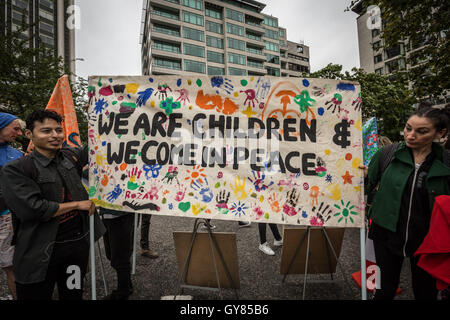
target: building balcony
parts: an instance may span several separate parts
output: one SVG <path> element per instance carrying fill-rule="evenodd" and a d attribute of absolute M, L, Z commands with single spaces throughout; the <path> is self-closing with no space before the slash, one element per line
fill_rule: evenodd
<path fill-rule="evenodd" d="M 150 22 L 153 23 L 158 23 L 170 26 L 181 26 L 181 22 L 178 17 L 178 19 L 174 19 L 174 18 L 161 15 L 151 12 L 150 18 Z"/>
<path fill-rule="evenodd" d="M 253 74 L 264 75 L 268 74 L 267 73 L 267 70 L 263 67 L 258 67 L 250 65 L 248 65 L 247 64 L 246 69 Z"/>
<path fill-rule="evenodd" d="M 248 57 L 254 60 L 263 61 L 267 60 L 266 59 L 266 57 L 261 51 L 261 54 L 260 54 L 250 51 L 247 50 L 246 54 L 247 56 Z"/>
<path fill-rule="evenodd" d="M 250 38 L 246 37 L 245 40 L 248 43 L 254 46 L 261 48 L 265 48 L 265 44 L 262 40 L 261 38 L 261 40 L 257 40 Z"/>
<path fill-rule="evenodd" d="M 169 56 L 172 58 L 181 59 L 182 59 L 182 56 L 181 51 L 179 52 L 162 50 L 154 47 L 152 47 L 152 51 L 151 52 L 152 56 L 156 56 L 165 58 Z"/>
<path fill-rule="evenodd" d="M 152 30 L 150 33 L 150 35 L 151 39 L 158 40 L 167 40 L 178 43 L 181 43 L 181 38 L 180 34 L 172 33 L 174 34 L 169 34 L 164 32 Z"/>
<path fill-rule="evenodd" d="M 265 35 L 265 31 L 262 25 L 258 25 L 250 23 L 245 23 L 245 28 L 252 32 L 263 35 L 264 33 Z"/>

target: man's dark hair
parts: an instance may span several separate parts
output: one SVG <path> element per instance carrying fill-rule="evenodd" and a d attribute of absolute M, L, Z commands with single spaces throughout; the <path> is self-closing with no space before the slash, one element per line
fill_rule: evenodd
<path fill-rule="evenodd" d="M 62 123 L 62 118 L 57 112 L 50 110 L 36 110 L 26 117 L 26 128 L 33 132 L 33 130 L 35 126 L 35 121 L 43 123 L 45 119 L 51 119 L 55 120 L 58 124 Z"/>

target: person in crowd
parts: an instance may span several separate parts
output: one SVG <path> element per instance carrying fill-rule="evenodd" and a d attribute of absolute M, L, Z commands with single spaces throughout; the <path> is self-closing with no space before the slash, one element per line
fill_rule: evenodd
<path fill-rule="evenodd" d="M 131 259 L 133 247 L 134 213 L 126 212 L 103 208 L 100 208 L 100 214 L 103 218 L 103 222 L 106 227 L 106 232 L 103 237 L 104 241 L 106 255 L 111 264 L 112 268 L 116 271 L 117 281 L 117 288 L 104 298 L 104 300 L 128 300 L 129 296 L 133 293 L 133 289 L 131 277 Z"/>
<path fill-rule="evenodd" d="M 150 223 L 152 215 L 148 214 L 142 214 L 141 217 L 141 236 L 140 241 L 141 251 L 141 255 L 145 257 L 151 258 L 154 259 L 159 257 L 158 253 L 149 246 L 149 237 Z"/>
<path fill-rule="evenodd" d="M 375 290 L 374 300 L 393 299 L 398 286 L 403 261 L 406 256 L 410 258 L 413 289 L 415 299 L 436 299 L 437 291 L 435 280 L 427 273 L 417 266 L 417 257 L 412 256 L 423 241 L 429 229 L 431 214 L 435 197 L 450 194 L 450 168 L 443 163 L 443 147 L 438 143 L 434 142 L 446 135 L 449 129 L 450 108 L 432 108 L 429 104 L 421 103 L 417 109 L 408 119 L 403 130 L 404 136 L 404 141 L 398 144 L 391 161 L 383 173 L 379 178 L 379 162 L 382 152 L 382 147 L 373 157 L 368 167 L 362 166 L 366 179 L 365 188 L 366 194 L 379 184 L 379 187 L 369 211 L 369 218 L 373 220 L 369 230 L 369 238 L 373 240 L 377 265 L 380 269 L 381 286 Z"/>
<path fill-rule="evenodd" d="M 268 244 L 266 240 L 266 231 L 267 223 L 259 223 L 258 226 L 260 242 L 259 249 L 263 252 L 268 255 L 275 255 L 275 253 L 272 249 Z M 279 232 L 276 224 L 270 223 L 269 222 L 269 226 L 271 230 L 274 237 L 274 246 L 282 246 L 283 242 L 282 238 Z"/>
<path fill-rule="evenodd" d="M 13 259 L 14 247 L 11 243 L 13 236 L 12 216 L 10 211 L 6 206 L 1 193 L 1 187 L 0 190 L 0 268 L 2 268 L 6 274 L 8 287 L 13 299 L 16 300 L 16 292 L 14 276 L 12 264 Z M 9 113 L 0 113 L 0 169 L 10 162 L 23 156 L 23 153 L 10 146 L 10 143 L 16 140 L 17 137 L 22 134 L 23 125 L 21 120 Z"/>
<path fill-rule="evenodd" d="M 62 118 L 58 113 L 48 110 L 35 110 L 26 118 L 25 136 L 33 142 L 34 146 L 32 153 L 9 163 L 3 169 L 1 184 L 6 205 L 12 212 L 15 242 L 15 249 L 13 259 L 13 266 L 18 300 L 51 300 L 56 283 L 60 300 L 82 300 L 83 287 L 89 256 L 89 215 L 94 214 L 95 239 L 99 239 L 105 230 L 96 212 L 94 203 L 88 200 L 88 195 L 81 181 L 81 170 L 88 161 L 88 147 L 74 149 L 70 148 L 61 148 L 64 141 L 64 134 L 62 126 Z"/>

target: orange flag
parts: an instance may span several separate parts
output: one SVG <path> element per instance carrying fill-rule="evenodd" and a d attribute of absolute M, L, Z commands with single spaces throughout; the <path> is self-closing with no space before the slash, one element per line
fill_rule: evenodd
<path fill-rule="evenodd" d="M 74 105 L 69 83 L 68 76 L 64 75 L 59 78 L 48 103 L 45 109 L 53 110 L 63 117 L 62 126 L 64 130 L 65 138 L 63 145 L 64 146 L 68 145 L 72 147 L 77 147 L 81 146 L 78 124 Z M 27 150 L 28 153 L 32 152 L 33 146 L 31 140 Z"/>

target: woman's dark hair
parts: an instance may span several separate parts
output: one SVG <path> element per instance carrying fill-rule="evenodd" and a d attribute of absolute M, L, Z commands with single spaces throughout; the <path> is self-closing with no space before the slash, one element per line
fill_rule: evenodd
<path fill-rule="evenodd" d="M 426 101 L 419 103 L 417 110 L 412 113 L 410 117 L 415 115 L 420 117 L 424 117 L 430 120 L 433 124 L 436 130 L 439 132 L 446 129 L 448 134 L 450 123 L 450 104 L 446 104 L 443 108 L 438 108 L 432 107 L 432 103 Z"/>
<path fill-rule="evenodd" d="M 57 112 L 50 110 L 36 110 L 26 117 L 26 128 L 33 132 L 33 130 L 35 126 L 35 121 L 43 123 L 45 119 L 52 119 L 56 121 L 59 125 L 61 123 L 63 119 L 62 118 Z"/>

